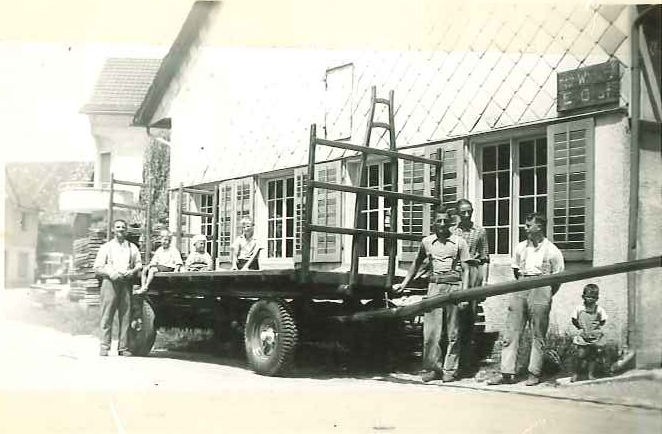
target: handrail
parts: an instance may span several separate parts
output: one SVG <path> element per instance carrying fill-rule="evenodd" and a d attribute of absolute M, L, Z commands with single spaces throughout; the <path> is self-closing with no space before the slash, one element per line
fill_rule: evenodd
<path fill-rule="evenodd" d="M 79 189 L 85 189 L 101 191 L 110 191 L 110 182 L 104 182 L 97 184 L 93 181 L 66 181 L 58 184 L 58 191 L 61 192 L 68 190 Z M 130 191 L 127 190 L 115 188 L 116 191 Z M 119 184 L 119 182 L 115 182 L 115 184 Z"/>
<path fill-rule="evenodd" d="M 624 262 L 577 271 L 569 271 L 556 274 L 477 287 L 445 294 L 435 295 L 409 305 L 392 308 L 388 308 L 331 317 L 340 322 L 400 319 L 414 317 L 440 307 L 446 303 L 472 300 L 526 290 L 534 288 L 554 285 L 574 281 L 653 268 L 662 267 L 662 255 L 628 262 Z"/>

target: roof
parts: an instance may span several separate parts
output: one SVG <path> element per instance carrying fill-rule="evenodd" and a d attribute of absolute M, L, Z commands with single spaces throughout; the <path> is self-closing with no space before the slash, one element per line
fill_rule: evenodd
<path fill-rule="evenodd" d="M 190 54 L 191 47 L 198 41 L 202 30 L 220 3 L 215 1 L 196 1 L 192 7 L 174 42 L 159 68 L 148 90 L 141 101 L 134 117 L 133 124 L 139 126 L 146 126 L 150 124 L 153 116 L 162 100 L 172 81 L 179 71 L 184 61 Z"/>
<path fill-rule="evenodd" d="M 161 64 L 161 59 L 133 58 L 108 58 L 103 67 L 96 84 L 90 101 L 82 108 L 81 112 L 88 114 L 103 113 L 134 114 L 140 106 Z"/>
<path fill-rule="evenodd" d="M 71 214 L 60 212 L 58 208 L 58 189 L 61 182 L 74 181 L 91 181 L 94 167 L 93 162 L 40 162 L 38 163 L 7 163 L 5 170 L 7 197 L 14 203 L 21 207 L 41 211 L 40 222 L 48 224 L 59 224 L 66 223 L 70 220 Z"/>

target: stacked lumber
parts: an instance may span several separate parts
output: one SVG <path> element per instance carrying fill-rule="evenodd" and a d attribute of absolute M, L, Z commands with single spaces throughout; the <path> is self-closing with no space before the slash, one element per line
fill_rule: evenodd
<path fill-rule="evenodd" d="M 71 280 L 69 297 L 73 300 L 80 301 L 85 304 L 90 305 L 98 305 L 100 301 L 100 282 L 93 270 L 93 266 L 99 249 L 106 240 L 106 232 L 102 229 L 90 229 L 87 237 L 74 240 L 73 246 L 74 266 L 73 274 Z"/>

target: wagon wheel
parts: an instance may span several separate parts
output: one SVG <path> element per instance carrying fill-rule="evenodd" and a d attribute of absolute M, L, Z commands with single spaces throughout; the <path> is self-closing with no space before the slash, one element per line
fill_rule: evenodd
<path fill-rule="evenodd" d="M 292 363 L 294 357 L 298 336 L 298 331 L 293 316 L 289 307 L 286 303 L 280 300 L 260 300 L 252 305 L 247 315 L 245 331 L 245 345 L 248 362 L 252 369 L 259 374 L 272 376 L 284 373 Z"/>
<path fill-rule="evenodd" d="M 156 335 L 155 318 L 155 314 L 150 302 L 142 296 L 134 296 L 132 300 L 131 317 L 131 323 L 129 328 L 128 341 L 129 350 L 135 355 L 140 356 L 145 356 L 149 354 L 154 343 Z"/>

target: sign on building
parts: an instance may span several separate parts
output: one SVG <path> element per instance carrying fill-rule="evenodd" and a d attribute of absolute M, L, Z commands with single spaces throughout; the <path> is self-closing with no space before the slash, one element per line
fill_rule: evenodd
<path fill-rule="evenodd" d="M 617 59 L 600 64 L 558 73 L 557 78 L 557 108 L 559 112 L 609 103 L 618 103 L 620 95 L 620 65 Z"/>

